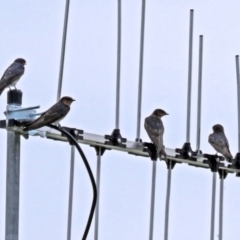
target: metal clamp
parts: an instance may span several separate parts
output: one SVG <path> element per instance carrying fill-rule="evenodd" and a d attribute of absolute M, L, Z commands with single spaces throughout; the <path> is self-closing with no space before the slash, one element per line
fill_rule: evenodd
<path fill-rule="evenodd" d="M 108 145 L 117 146 L 121 147 L 126 148 L 126 144 L 122 144 L 127 142 L 127 139 L 122 137 L 120 131 L 120 129 L 114 129 L 111 135 L 105 135 L 105 139 L 107 139 L 110 141 L 106 141 L 105 144 Z"/>

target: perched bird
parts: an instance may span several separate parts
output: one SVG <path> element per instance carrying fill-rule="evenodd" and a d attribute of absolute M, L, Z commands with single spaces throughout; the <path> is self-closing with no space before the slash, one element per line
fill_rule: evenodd
<path fill-rule="evenodd" d="M 232 159 L 233 157 L 230 152 L 229 148 L 229 144 L 227 139 L 224 133 L 224 129 L 222 125 L 218 124 L 217 124 L 212 127 L 213 129 L 213 133 L 209 135 L 208 141 L 216 151 L 220 153 L 225 157 L 228 162 L 232 162 Z"/>
<path fill-rule="evenodd" d="M 151 140 L 155 146 L 158 152 L 159 157 L 161 160 L 161 156 L 164 155 L 165 160 L 167 160 L 167 156 L 165 152 L 165 148 L 163 144 L 163 140 L 164 128 L 163 123 L 161 119 L 162 116 L 168 115 L 164 110 L 160 109 L 156 109 L 149 117 L 145 118 L 145 121 L 144 126 Z"/>
<path fill-rule="evenodd" d="M 18 58 L 7 68 L 2 77 L 0 81 L 0 96 L 6 87 L 9 87 L 11 89 L 10 87 L 13 86 L 16 90 L 16 84 L 20 78 L 24 73 L 25 67 L 24 69 L 24 65 L 26 65 L 26 61 L 24 59 L 20 58 Z"/>
<path fill-rule="evenodd" d="M 58 124 L 67 114 L 69 112 L 71 103 L 75 100 L 68 96 L 64 96 L 66 97 L 63 97 L 55 104 L 45 112 L 38 118 L 31 122 L 26 125 L 25 126 L 23 130 L 26 131 L 37 129 L 52 123 Z"/>

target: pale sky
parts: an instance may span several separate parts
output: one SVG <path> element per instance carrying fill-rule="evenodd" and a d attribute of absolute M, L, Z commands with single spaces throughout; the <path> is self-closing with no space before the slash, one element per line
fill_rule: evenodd
<path fill-rule="evenodd" d="M 186 116 L 188 64 L 189 20 L 190 9 L 194 9 L 194 27 L 191 132 L 191 143 L 194 150 L 196 146 L 196 127 L 199 35 L 204 35 L 203 57 L 201 143 L 201 150 L 205 153 L 216 154 L 207 140 L 214 124 L 219 123 L 224 126 L 233 156 L 237 153 L 237 93 L 235 55 L 240 54 L 240 1 L 209 1 L 173 1 L 146 0 L 146 14 L 142 104 L 141 137 L 143 141 L 150 141 L 143 127 L 144 118 L 150 115 L 155 108 L 162 108 L 171 115 L 163 118 L 165 128 L 164 141 L 166 148 L 180 148 L 186 140 Z M 62 121 L 62 125 L 82 129 L 87 132 L 103 135 L 110 134 L 115 127 L 115 99 L 117 47 L 117 0 L 85 0 L 79 1 L 71 0 L 62 95 L 68 95 L 76 99 L 67 117 Z M 27 60 L 25 73 L 16 86 L 23 91 L 23 107 L 41 105 L 39 112 L 46 110 L 56 102 L 65 2 L 41 0 L 1 1 L 0 27 L 1 31 L 0 60 L 1 74 L 16 58 L 21 57 Z M 70 163 L 70 146 L 66 143 L 31 136 L 30 140 L 21 139 L 20 218 L 19 240 L 66 240 Z M 149 226 L 152 164 L 148 158 L 137 157 L 122 152 L 106 151 L 102 158 L 99 227 L 99 240 L 148 240 Z M 210 225 L 212 174 L 209 170 L 191 167 L 185 164 L 177 164 L 172 173 L 172 182 L 169 227 L 169 240 L 203 240 L 210 238 Z M 138 78 L 139 66 L 141 0 L 122 0 L 122 52 L 120 119 L 121 135 L 129 140 L 135 140 L 136 136 Z M 92 191 L 88 175 L 80 157 L 76 155 L 75 168 L 72 232 L 72 240 L 81 239 L 90 209 L 92 198 Z M 227 240 L 237 240 L 240 236 L 238 203 L 240 202 L 239 179 L 233 174 L 229 174 L 225 182 L 223 236 Z M 157 172 L 155 211 L 154 239 L 163 239 L 167 173 L 165 162 L 157 162 Z M 0 239 L 4 239 L 5 222 L 6 150 L 6 130 L 0 130 L 0 141 L 2 148 L 0 155 L 0 210 Z M 81 145 L 95 175 L 96 171 L 96 155 L 94 149 L 86 145 Z M 219 179 L 217 185 L 215 239 L 218 239 Z M 5 119 L 6 99 L 7 90 L 1 96 L 0 111 L 2 115 L 1 119 Z M 93 220 L 88 238 L 93 240 L 94 226 Z"/>

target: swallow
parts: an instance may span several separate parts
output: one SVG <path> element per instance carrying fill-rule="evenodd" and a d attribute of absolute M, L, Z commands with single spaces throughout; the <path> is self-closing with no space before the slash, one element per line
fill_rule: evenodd
<path fill-rule="evenodd" d="M 38 118 L 24 126 L 23 130 L 26 131 L 37 129 L 50 124 L 57 124 L 67 115 L 70 110 L 70 106 L 72 103 L 75 100 L 68 96 L 64 96 L 66 97 L 63 97 L 55 104 L 45 112 Z"/>
<path fill-rule="evenodd" d="M 219 124 L 217 124 L 212 127 L 213 131 L 213 133 L 209 135 L 208 141 L 215 150 L 223 155 L 228 162 L 232 162 L 232 158 L 233 158 L 232 154 L 230 153 L 228 140 L 227 139 L 225 135 L 223 126 Z"/>
<path fill-rule="evenodd" d="M 164 111 L 165 110 L 160 109 L 156 109 L 149 117 L 145 118 L 145 122 L 144 125 L 145 129 L 147 132 L 149 137 L 155 146 L 157 150 L 160 161 L 161 159 L 162 154 L 163 155 L 166 161 L 167 159 L 167 155 L 165 151 L 165 146 L 163 145 L 163 141 L 164 127 L 161 117 L 162 117 L 169 114 Z"/>
<path fill-rule="evenodd" d="M 25 70 L 24 65 L 26 65 L 26 61 L 24 59 L 20 58 L 18 58 L 6 69 L 1 79 L 0 80 L 0 96 L 4 89 L 8 87 L 9 87 L 11 91 L 11 86 L 15 88 L 16 90 L 16 84 L 19 80 L 22 75 L 23 75 Z"/>

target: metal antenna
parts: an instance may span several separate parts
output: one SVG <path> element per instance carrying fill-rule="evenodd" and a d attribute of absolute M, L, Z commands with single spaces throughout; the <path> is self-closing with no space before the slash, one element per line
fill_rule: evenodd
<path fill-rule="evenodd" d="M 172 162 L 173 161 L 169 160 L 168 170 L 167 187 L 166 199 L 165 214 L 165 219 L 164 236 L 164 240 L 168 240 L 168 231 L 169 216 L 170 200 L 171 184 L 171 176 L 172 166 Z"/>
<path fill-rule="evenodd" d="M 119 129 L 119 124 L 120 100 L 120 81 L 121 63 L 121 0 L 118 0 L 118 35 L 117 52 L 117 77 L 116 94 L 116 127 L 114 128 Z"/>
<path fill-rule="evenodd" d="M 71 156 L 70 171 L 70 175 L 69 192 L 69 197 L 68 214 L 68 222 L 67 235 L 67 239 L 70 240 L 71 240 L 71 230 L 72 216 L 72 212 L 73 196 L 73 189 L 74 173 L 74 167 L 75 151 L 74 146 L 72 146 L 71 149 Z"/>
<path fill-rule="evenodd" d="M 211 214 L 211 227 L 210 240 L 214 240 L 214 233 L 215 217 L 215 206 L 216 190 L 216 172 L 213 172 L 212 187 L 212 199 Z"/>
<path fill-rule="evenodd" d="M 203 47 L 203 37 L 204 36 L 200 35 L 199 44 L 199 64 L 198 81 L 198 100 L 197 117 L 197 134 L 196 147 L 198 154 L 200 150 L 200 142 L 201 124 L 201 104 L 202 86 L 202 65 Z"/>
<path fill-rule="evenodd" d="M 103 148 L 99 147 L 96 147 L 97 157 L 97 164 L 96 177 L 96 181 L 98 196 L 96 205 L 95 216 L 95 225 L 94 236 L 94 240 L 98 240 L 98 236 L 99 222 L 99 209 L 100 193 L 100 183 L 101 167 L 101 156 L 103 152 L 102 151 Z"/>
<path fill-rule="evenodd" d="M 62 87 L 63 72 L 64 68 L 65 53 L 66 41 L 67 34 L 68 20 L 69 10 L 70 0 L 66 0 L 65 11 L 64 26 L 63 31 L 62 44 L 61 55 L 60 66 L 59 77 L 59 81 L 57 95 L 57 102 L 60 99 Z"/>
<path fill-rule="evenodd" d="M 20 179 L 20 142 L 21 144 L 20 134 L 10 130 L 7 130 L 7 159 L 6 182 L 6 201 L 5 224 L 5 240 L 19 240 L 19 211 Z M 22 92 L 18 90 L 10 90 L 7 94 L 7 102 L 8 102 L 6 115 L 7 119 L 11 118 L 11 114 L 7 114 L 13 109 L 21 108 L 22 98 Z"/>
<path fill-rule="evenodd" d="M 239 55 L 236 55 L 236 67 L 237 83 L 237 87 L 238 103 L 238 152 L 240 152 L 240 80 L 239 65 Z"/>
<path fill-rule="evenodd" d="M 138 96 L 138 102 L 137 119 L 137 124 L 136 141 L 139 142 L 140 140 L 140 133 L 141 115 L 141 110 L 142 92 L 142 87 L 143 69 L 143 63 L 144 45 L 144 35 L 145 17 L 145 0 L 142 0 L 142 9 L 141 26 L 141 33 L 140 50 L 140 56 L 139 73 L 139 79 Z"/>
<path fill-rule="evenodd" d="M 158 160 L 153 160 L 152 163 L 152 183 L 151 196 L 151 200 L 150 217 L 150 225 L 149 236 L 149 240 L 152 240 L 153 238 L 154 221 L 154 216 L 155 200 L 155 194 L 156 178 L 157 161 Z"/>
<path fill-rule="evenodd" d="M 61 56 L 60 63 L 59 78 L 57 96 L 57 100 L 58 102 L 61 96 L 62 85 L 63 77 L 64 66 L 65 54 L 66 42 L 67 34 L 68 22 L 69 10 L 70 0 L 66 0 L 65 9 L 64 25 L 63 30 L 62 43 Z M 74 157 L 75 153 L 75 149 L 74 146 L 71 146 L 71 154 L 70 173 L 70 179 L 69 194 L 68 213 L 68 217 L 67 236 L 67 240 L 71 240 L 71 231 L 72 213 L 73 191 L 74 177 L 74 161 L 75 161 Z"/>
<path fill-rule="evenodd" d="M 220 192 L 219 209 L 219 240 L 222 240 L 223 238 L 223 204 L 224 188 L 224 174 L 223 172 L 225 171 L 219 170 L 221 171 L 220 178 Z"/>
<path fill-rule="evenodd" d="M 187 106 L 187 121 L 186 138 L 186 142 L 190 142 L 190 127 L 191 109 L 191 94 L 192 76 L 192 57 L 193 39 L 193 24 L 194 14 L 194 10 L 190 10 L 190 25 L 189 42 L 189 54 L 188 71 L 188 89 Z"/>

